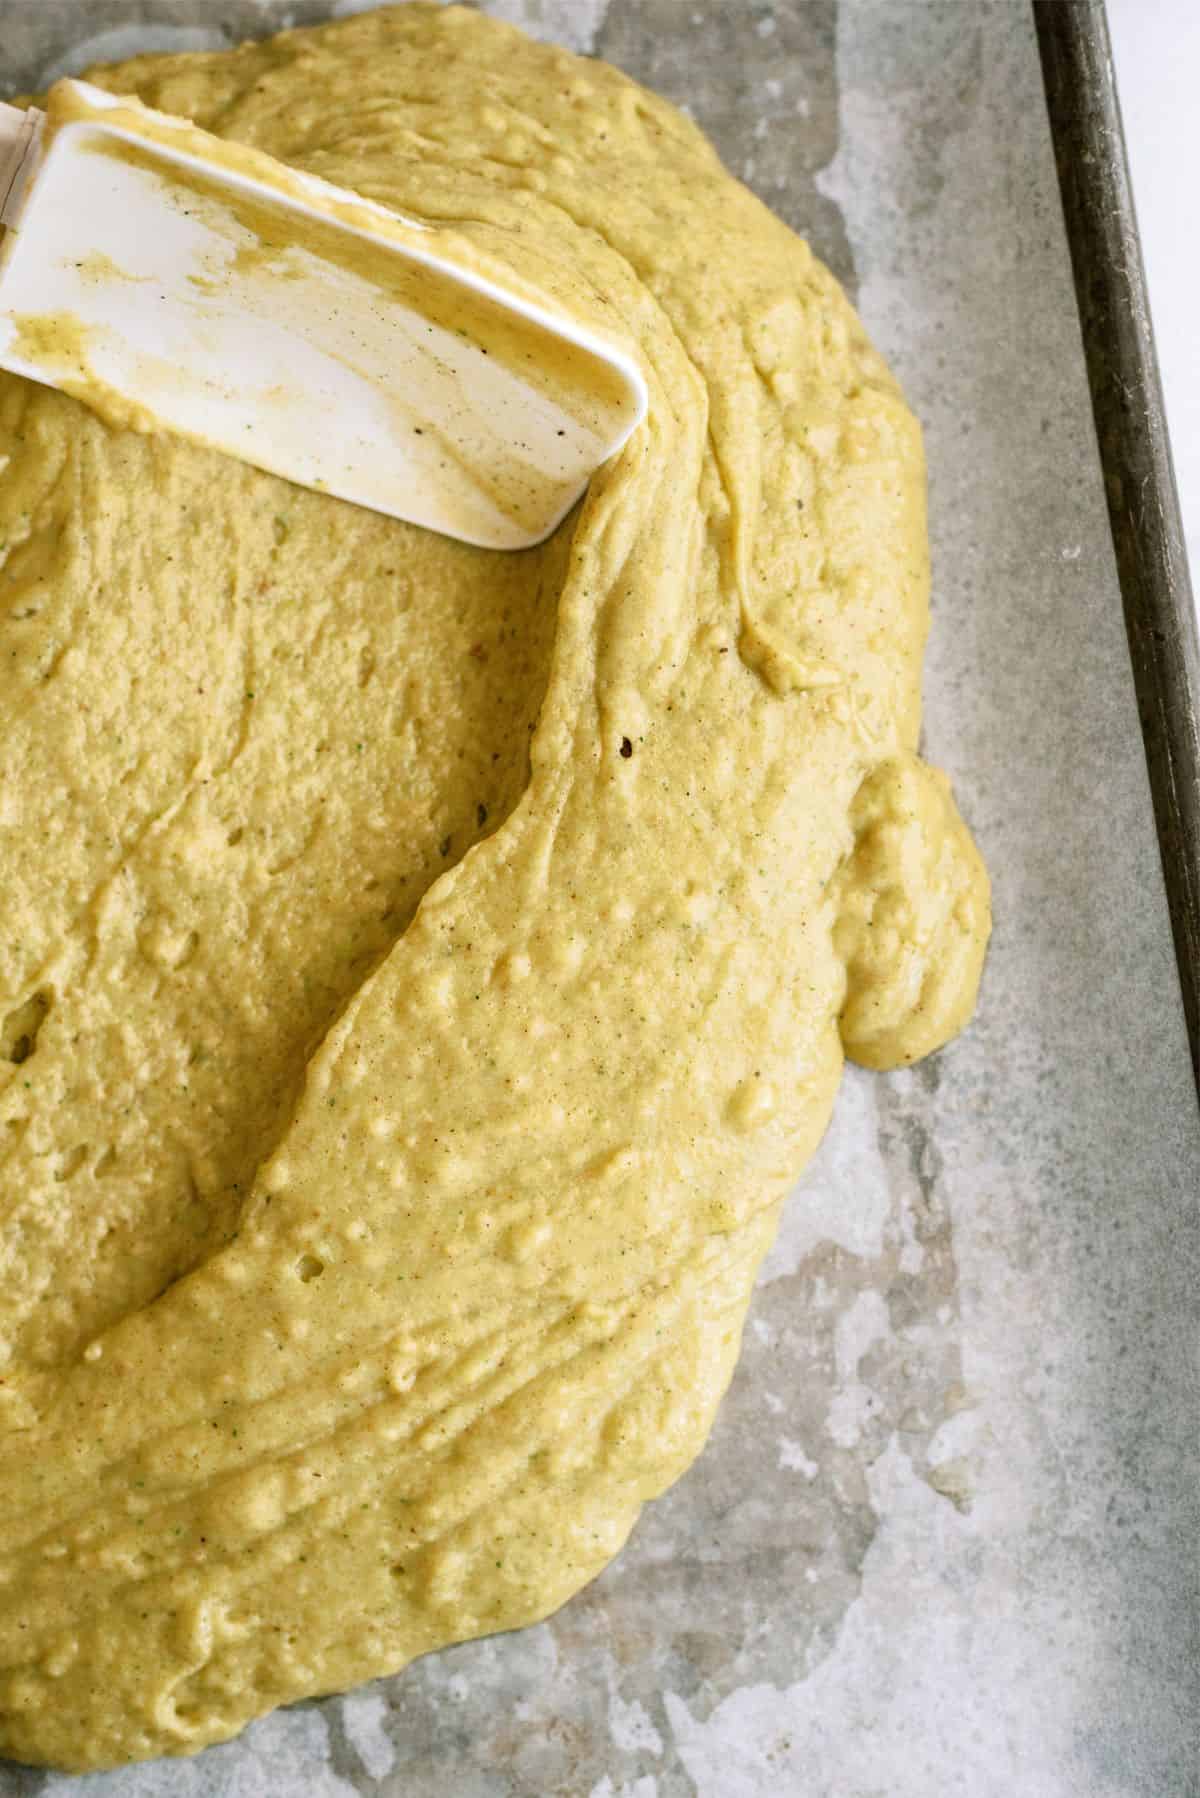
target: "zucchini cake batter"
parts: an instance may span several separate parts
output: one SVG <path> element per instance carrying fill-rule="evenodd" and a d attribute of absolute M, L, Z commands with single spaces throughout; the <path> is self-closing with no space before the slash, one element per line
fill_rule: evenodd
<path fill-rule="evenodd" d="M 73 1769 L 200 1749 L 276 1705 L 390 1672 L 438 1645 L 542 1618 L 606 1565 L 639 1514 L 699 1453 L 732 1370 L 752 1285 L 785 1195 L 825 1128 L 844 1054 L 879 1069 L 915 1061 L 960 1029 L 973 1004 L 988 933 L 987 879 L 942 777 L 915 757 L 929 585 L 919 429 L 830 274 L 721 165 L 688 120 L 620 75 L 469 12 L 411 5 L 215 55 L 141 59 L 92 78 L 439 226 L 636 353 L 651 385 L 650 417 L 548 544 L 516 555 L 481 552 L 311 493 L 189 445 L 108 426 L 74 400 L 8 376 L 0 382 L 0 861 L 6 902 L 0 957 L 0 1751 Z"/>

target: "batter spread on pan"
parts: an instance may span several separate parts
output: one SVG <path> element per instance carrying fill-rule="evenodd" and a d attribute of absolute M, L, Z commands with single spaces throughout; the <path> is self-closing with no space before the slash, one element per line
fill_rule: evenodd
<path fill-rule="evenodd" d="M 634 350 L 651 383 L 651 416 L 546 546 L 510 556 L 477 551 L 293 487 L 197 448 L 106 426 L 76 401 L 7 376 L 0 385 L 0 862 L 5 900 L 0 955 L 0 1749 L 72 1768 L 199 1748 L 277 1704 L 381 1674 L 438 1645 L 544 1616 L 595 1574 L 702 1446 L 734 1362 L 753 1279 L 785 1195 L 823 1131 L 845 1052 L 872 1067 L 911 1062 L 958 1030 L 972 1007 L 988 928 L 987 880 L 942 778 L 915 758 L 928 587 L 922 454 L 916 424 L 830 275 L 720 164 L 692 124 L 626 79 L 472 13 L 411 6 L 217 55 L 146 59 L 101 73 L 100 81 L 431 223 Z"/>

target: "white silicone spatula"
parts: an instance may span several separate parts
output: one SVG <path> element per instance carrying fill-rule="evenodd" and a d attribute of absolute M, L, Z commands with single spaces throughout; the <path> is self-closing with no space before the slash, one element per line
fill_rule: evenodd
<path fill-rule="evenodd" d="M 180 434 L 287 478 L 484 547 L 515 549 L 541 541 L 569 510 L 597 468 L 623 445 L 646 411 L 646 385 L 634 360 L 600 336 L 447 253 L 443 235 L 354 194 L 81 81 L 62 81 L 50 92 L 45 111 L 0 108 L 0 366 L 74 394 L 117 423 Z"/>

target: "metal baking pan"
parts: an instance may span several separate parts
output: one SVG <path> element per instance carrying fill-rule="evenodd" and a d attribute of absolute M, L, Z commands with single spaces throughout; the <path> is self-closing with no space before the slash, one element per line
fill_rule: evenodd
<path fill-rule="evenodd" d="M 925 753 L 947 769 L 992 870 L 996 925 L 977 1020 L 929 1063 L 883 1078 L 848 1069 L 828 1137 L 793 1198 L 755 1296 L 738 1369 L 705 1455 L 647 1512 L 618 1561 L 562 1611 L 537 1628 L 455 1648 L 361 1691 L 278 1713 L 194 1762 L 159 1763 L 82 1781 L 0 1766 L 0 1798 L 867 1798 L 923 1798 L 936 1789 L 983 1798 L 1196 1798 L 1196 1371 L 1187 1355 L 1200 1281 L 1200 1135 L 1179 970 L 1195 1024 L 1195 651 L 1099 7 L 863 0 L 487 0 L 491 9 L 575 49 L 604 56 L 690 109 L 733 171 L 800 232 L 844 282 L 923 420 L 929 464 L 935 610 L 925 682 Z M 0 0 L 0 96 L 139 49 L 210 48 L 329 15 L 336 0 Z M 1039 56 L 1040 35 L 1066 187 L 1068 246 Z M 1106 476 L 1134 651 L 1135 688 L 1106 494 Z"/>
<path fill-rule="evenodd" d="M 1034 0 L 1035 19 L 1131 655 L 1194 1068 L 1200 1085 L 1200 647 L 1113 68 L 1104 0 Z"/>

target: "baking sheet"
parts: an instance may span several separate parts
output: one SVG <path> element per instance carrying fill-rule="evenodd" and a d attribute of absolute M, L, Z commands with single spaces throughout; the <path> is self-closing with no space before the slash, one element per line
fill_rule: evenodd
<path fill-rule="evenodd" d="M 1069 8 L 1038 0 L 1034 10 L 1119 575 L 1196 1082 L 1200 1091 L 1200 644 L 1147 296 L 1103 0 L 1078 0 Z"/>
<path fill-rule="evenodd" d="M 199 1759 L 80 1779 L 0 1768 L 0 1798 L 345 1798 L 925 1798 L 932 1789 L 973 1798 L 1192 1797 L 1200 1671 L 1195 1650 L 1194 1294 L 1200 1287 L 1200 1132 L 1032 24 L 1025 6 L 874 0 L 510 0 L 491 9 L 577 48 L 601 53 L 690 107 L 735 171 L 806 235 L 849 287 L 927 427 L 936 614 L 927 674 L 927 754 L 949 768 L 994 875 L 996 930 L 978 1021 L 961 1041 L 922 1067 L 882 1079 L 850 1070 L 827 1141 L 795 1196 L 757 1294 L 737 1375 L 706 1456 L 644 1519 L 617 1563 L 547 1625 L 433 1656 L 397 1679 L 276 1715 Z M 10 92 L 90 60 L 145 48 L 208 47 L 329 13 L 329 0 L 0 0 L 0 84 Z"/>

